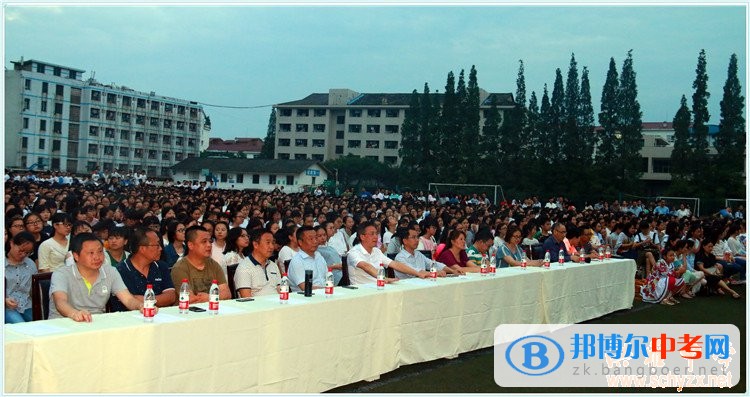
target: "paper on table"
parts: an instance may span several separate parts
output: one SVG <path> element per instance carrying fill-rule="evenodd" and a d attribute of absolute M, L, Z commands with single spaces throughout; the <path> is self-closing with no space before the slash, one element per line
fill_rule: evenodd
<path fill-rule="evenodd" d="M 33 322 L 29 322 L 16 324 L 8 328 L 8 329 L 18 333 L 20 333 L 32 336 L 41 336 L 59 333 L 68 331 L 69 329 L 53 325 L 47 324 L 42 321 L 35 321 Z"/>

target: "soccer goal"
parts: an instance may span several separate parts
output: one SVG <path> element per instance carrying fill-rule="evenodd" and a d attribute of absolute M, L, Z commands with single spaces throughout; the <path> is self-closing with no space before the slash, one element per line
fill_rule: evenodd
<path fill-rule="evenodd" d="M 505 201 L 504 193 L 501 185 L 487 185 L 465 184 L 435 183 L 428 183 L 428 191 L 436 193 L 438 195 L 444 194 L 459 195 L 485 194 L 489 198 L 491 198 L 493 204 L 498 204 L 498 197 Z"/>
<path fill-rule="evenodd" d="M 730 206 L 731 206 L 733 210 L 735 210 L 739 204 L 740 205 L 746 206 L 746 199 L 725 199 L 725 207 Z"/>
<path fill-rule="evenodd" d="M 695 197 L 672 197 L 660 196 L 662 197 L 657 197 L 657 201 L 664 200 L 667 206 L 673 211 L 675 211 L 679 209 L 680 204 L 686 204 L 686 206 L 695 216 L 700 216 L 700 199 Z"/>

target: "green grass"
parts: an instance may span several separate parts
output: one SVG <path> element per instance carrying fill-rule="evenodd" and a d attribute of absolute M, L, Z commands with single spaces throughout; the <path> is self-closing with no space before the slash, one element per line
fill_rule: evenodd
<path fill-rule="evenodd" d="M 360 382 L 331 390 L 332 393 L 352 393 L 356 392 L 375 393 L 616 393 L 675 393 L 675 388 L 658 389 L 644 388 L 503 388 L 494 383 L 493 366 L 493 348 L 488 348 L 463 354 L 452 360 L 444 359 L 402 367 L 381 376 L 379 380 L 371 382 Z M 681 303 L 675 306 L 655 305 L 636 301 L 632 309 L 613 313 L 587 322 L 593 324 L 651 324 L 730 323 L 736 325 L 740 331 L 742 344 L 746 339 L 746 311 L 745 285 L 733 286 L 744 298 L 736 300 L 726 296 L 698 297 L 692 300 L 680 299 Z M 745 393 L 747 389 L 744 375 L 746 371 L 746 347 L 741 345 L 740 354 L 740 382 L 731 389 L 700 388 L 684 389 L 681 393 Z"/>

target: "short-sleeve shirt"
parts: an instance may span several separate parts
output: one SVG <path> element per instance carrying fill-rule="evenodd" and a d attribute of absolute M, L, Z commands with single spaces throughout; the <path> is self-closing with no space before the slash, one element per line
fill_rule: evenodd
<path fill-rule="evenodd" d="M 497 256 L 497 267 L 501 268 L 510 267 L 510 263 L 504 260 L 505 256 L 511 256 L 514 260 L 518 261 L 522 261 L 522 255 L 523 251 L 520 246 L 516 246 L 516 250 L 513 250 L 506 244 L 501 245 L 500 250 Z"/>
<path fill-rule="evenodd" d="M 10 265 L 6 257 L 5 263 L 6 297 L 13 298 L 18 304 L 17 311 L 22 312 L 32 307 L 32 303 L 30 298 L 32 275 L 37 273 L 37 268 L 33 261 L 27 257 L 20 265 Z"/>
<path fill-rule="evenodd" d="M 208 293 L 213 280 L 216 279 L 219 285 L 227 283 L 226 279 L 220 265 L 215 261 L 209 257 L 203 259 L 204 267 L 201 271 L 192 265 L 187 257 L 184 257 L 177 261 L 171 271 L 171 277 L 174 285 L 182 285 L 182 279 L 187 279 L 191 289 L 194 294 L 203 293 Z"/>
<path fill-rule="evenodd" d="M 374 283 L 377 279 L 358 267 L 356 266 L 360 262 L 365 262 L 371 265 L 377 269 L 380 264 L 384 264 L 386 268 L 390 265 L 391 261 L 381 250 L 374 247 L 369 254 L 361 244 L 358 244 L 351 249 L 350 249 L 347 255 L 347 264 L 349 267 L 349 273 L 351 278 L 353 274 L 352 284 L 359 284 Z"/>
<path fill-rule="evenodd" d="M 156 295 L 160 295 L 167 290 L 174 289 L 174 285 L 168 268 L 165 263 L 152 262 L 149 267 L 148 272 L 148 276 L 145 276 L 137 270 L 133 264 L 131 258 L 127 258 L 125 261 L 121 262 L 117 265 L 117 269 L 131 294 L 136 295 L 144 295 L 148 284 L 151 284 L 153 290 Z M 127 311 L 125 307 L 116 297 L 112 301 L 113 310 L 118 311 Z"/>
<path fill-rule="evenodd" d="M 251 255 L 241 260 L 236 270 L 234 277 L 235 290 L 250 288 L 252 296 L 256 296 L 276 294 L 276 286 L 280 284 L 281 280 L 280 272 L 278 266 L 272 261 L 268 260 L 265 267 L 258 262 Z"/>
<path fill-rule="evenodd" d="M 437 260 L 442 263 L 449 267 L 454 265 L 458 265 L 462 267 L 466 267 L 466 263 L 469 259 L 465 250 L 460 250 L 460 262 L 456 259 L 451 250 L 446 248 L 441 253 L 438 257 Z"/>
<path fill-rule="evenodd" d="M 86 285 L 76 265 L 62 267 L 53 272 L 49 292 L 50 300 L 49 319 L 64 317 L 58 311 L 52 297 L 54 292 L 61 291 L 67 294 L 68 303 L 77 310 L 85 310 L 93 314 L 104 313 L 110 296 L 127 289 L 120 274 L 114 267 L 105 264 L 100 267 L 97 279 L 89 289 Z"/>
<path fill-rule="evenodd" d="M 421 271 L 429 271 L 430 267 L 432 261 L 422 254 L 420 251 L 416 250 L 411 255 L 406 249 L 402 249 L 396 256 L 395 260 L 404 263 L 418 272 Z M 413 275 L 406 274 L 394 269 L 394 272 L 397 278 L 402 279 L 413 278 Z M 436 261 L 436 270 L 440 271 L 444 269 L 445 265 Z"/>
<path fill-rule="evenodd" d="M 481 265 L 483 254 L 479 252 L 479 250 L 473 245 L 468 249 L 467 250 L 467 256 L 470 261 L 474 261 L 476 265 Z"/>
<path fill-rule="evenodd" d="M 59 244 L 59 243 L 51 237 L 40 244 L 38 254 L 39 258 L 39 269 L 47 269 L 53 271 L 60 267 L 64 266 L 69 249 L 69 243 L 64 246 Z"/>
<path fill-rule="evenodd" d="M 291 285 L 292 291 L 301 291 L 299 284 L 305 282 L 305 270 L 312 270 L 313 274 L 312 282 L 313 286 L 324 287 L 327 270 L 326 262 L 322 255 L 316 251 L 312 257 L 300 249 L 292 258 L 287 271 L 288 277 Z"/>

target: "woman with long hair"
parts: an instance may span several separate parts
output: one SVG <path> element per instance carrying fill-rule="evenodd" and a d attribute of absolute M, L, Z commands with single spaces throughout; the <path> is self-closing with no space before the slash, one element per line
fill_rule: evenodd
<path fill-rule="evenodd" d="M 186 255 L 185 232 L 186 229 L 183 223 L 177 221 L 173 221 L 167 225 L 167 237 L 169 242 L 162 252 L 162 256 L 161 260 L 171 269 L 178 260 Z"/>
<path fill-rule="evenodd" d="M 231 228 L 226 235 L 226 242 L 223 254 L 222 260 L 218 262 L 227 277 L 227 268 L 229 265 L 238 264 L 249 259 L 247 258 L 250 253 L 250 242 L 248 232 L 242 228 Z"/>
<path fill-rule="evenodd" d="M 34 238 L 34 248 L 33 253 L 29 254 L 29 258 L 36 263 L 38 263 L 38 250 L 42 242 L 49 238 L 49 235 L 43 232 L 44 223 L 41 217 L 32 211 L 23 217 L 24 224 L 27 232 L 31 234 Z"/>
<path fill-rule="evenodd" d="M 20 232 L 7 241 L 5 249 L 5 278 L 6 282 L 5 295 L 5 323 L 16 323 L 32 321 L 32 304 L 30 295 L 32 275 L 37 273 L 37 269 L 34 263 L 28 256 L 34 250 L 35 239 L 33 235 L 27 232 Z"/>
<path fill-rule="evenodd" d="M 213 229 L 213 234 L 212 251 L 211 256 L 216 262 L 221 264 L 224 259 L 226 244 L 227 239 L 229 230 L 228 223 L 223 221 L 217 221 Z"/>
<path fill-rule="evenodd" d="M 728 293 L 735 299 L 739 299 L 741 296 L 727 285 L 723 280 L 723 266 L 717 260 L 712 251 L 714 247 L 714 243 L 710 238 L 706 238 L 701 243 L 701 247 L 695 258 L 695 268 L 703 272 L 707 281 L 708 293 L 717 293 L 721 295 Z"/>
<path fill-rule="evenodd" d="M 442 263 L 460 273 L 471 272 L 480 272 L 480 267 L 469 261 L 466 251 L 466 234 L 462 230 L 454 229 L 449 233 L 447 241 L 444 248 L 436 260 Z"/>

